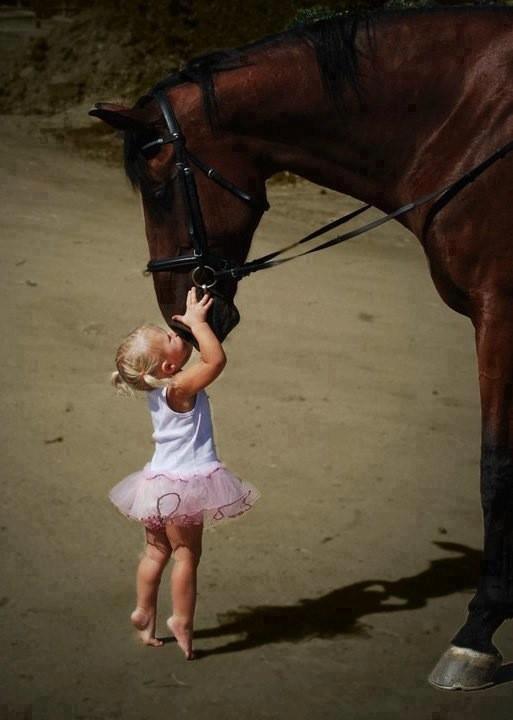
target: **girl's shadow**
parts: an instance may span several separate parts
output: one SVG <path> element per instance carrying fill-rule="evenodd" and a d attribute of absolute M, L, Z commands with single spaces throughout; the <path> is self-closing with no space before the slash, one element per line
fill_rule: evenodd
<path fill-rule="evenodd" d="M 338 589 L 318 598 L 304 599 L 293 605 L 248 607 L 218 615 L 221 625 L 195 632 L 195 639 L 238 635 L 242 637 L 210 650 L 196 651 L 197 658 L 235 652 L 281 642 L 297 642 L 312 637 L 329 638 L 343 634 L 357 635 L 370 638 L 372 627 L 360 622 L 360 618 L 370 614 L 414 610 L 424 607 L 431 598 L 448 596 L 456 592 L 471 591 L 476 587 L 479 575 L 481 552 L 457 543 L 443 542 L 434 542 L 440 549 L 458 553 L 457 557 L 432 560 L 429 568 L 415 576 L 401 578 L 395 581 L 375 579 L 360 582 Z M 497 684 L 513 680 L 513 662 L 501 667 L 497 674 Z"/>

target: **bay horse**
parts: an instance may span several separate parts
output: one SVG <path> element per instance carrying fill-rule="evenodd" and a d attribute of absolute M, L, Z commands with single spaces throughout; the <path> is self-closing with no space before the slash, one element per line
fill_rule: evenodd
<path fill-rule="evenodd" d="M 379 11 L 370 15 L 340 15 L 297 26 L 241 48 L 205 54 L 163 80 L 131 107 L 99 102 L 89 113 L 124 133 L 125 168 L 129 179 L 141 192 L 151 262 L 172 258 L 164 272 L 154 272 L 154 283 L 160 310 L 170 326 L 172 315 L 181 312 L 201 254 L 208 252 L 214 266 L 209 277 L 215 300 L 209 323 L 222 341 L 240 318 L 233 301 L 240 276 L 218 268 L 239 266 L 247 256 L 254 232 L 267 206 L 265 181 L 284 169 L 320 185 L 352 196 L 387 213 L 415 198 L 451 182 L 513 140 L 513 9 L 498 6 L 460 7 L 406 11 Z M 482 414 L 481 494 L 484 523 L 484 549 L 480 580 L 465 621 L 428 678 L 433 686 L 445 689 L 475 689 L 489 685 L 503 658 L 492 642 L 494 631 L 513 614 L 513 204 L 510 197 L 513 181 L 513 152 L 493 161 L 471 182 L 454 186 L 451 193 L 402 215 L 399 221 L 421 241 L 437 291 L 448 306 L 471 319 L 475 333 Z M 215 265 L 215 258 L 232 263 Z"/>

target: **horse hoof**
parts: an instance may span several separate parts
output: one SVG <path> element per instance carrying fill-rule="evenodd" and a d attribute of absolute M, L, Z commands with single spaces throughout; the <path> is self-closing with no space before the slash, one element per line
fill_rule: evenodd
<path fill-rule="evenodd" d="M 428 682 L 437 689 L 450 690 L 477 690 L 491 686 L 496 672 L 501 665 L 503 658 L 499 653 L 493 655 L 451 645 L 442 656 L 428 678 Z"/>

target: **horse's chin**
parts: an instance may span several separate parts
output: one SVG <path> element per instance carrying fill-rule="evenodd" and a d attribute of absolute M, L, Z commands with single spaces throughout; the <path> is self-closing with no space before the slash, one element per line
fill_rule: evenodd
<path fill-rule="evenodd" d="M 208 320 L 209 324 L 219 341 L 222 342 L 240 321 L 240 315 L 235 305 L 215 302 L 209 314 Z M 198 342 L 188 327 L 176 320 L 171 320 L 167 323 L 176 333 L 186 341 L 190 343 L 197 349 L 199 349 Z"/>
<path fill-rule="evenodd" d="M 177 333 L 182 339 L 191 344 L 198 350 L 198 343 L 196 339 L 193 335 L 188 327 L 177 321 L 173 320 L 168 322 L 169 327 Z"/>
<path fill-rule="evenodd" d="M 211 317 L 209 317 L 209 322 L 213 330 L 220 342 L 223 342 L 230 332 L 236 327 L 240 320 L 240 315 L 236 306 L 231 302 L 215 302 L 211 311 Z"/>

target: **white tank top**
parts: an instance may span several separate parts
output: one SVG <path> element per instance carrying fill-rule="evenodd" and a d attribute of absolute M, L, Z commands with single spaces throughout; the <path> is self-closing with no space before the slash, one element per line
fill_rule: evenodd
<path fill-rule="evenodd" d="M 150 465 L 151 470 L 184 471 L 191 471 L 212 463 L 218 462 L 214 440 L 210 409 L 208 397 L 203 389 L 197 394 L 194 408 L 187 412 L 176 412 L 169 407 L 166 400 L 166 388 L 159 388 L 148 392 L 148 402 L 154 430 L 152 437 L 155 443 L 155 450 Z"/>

